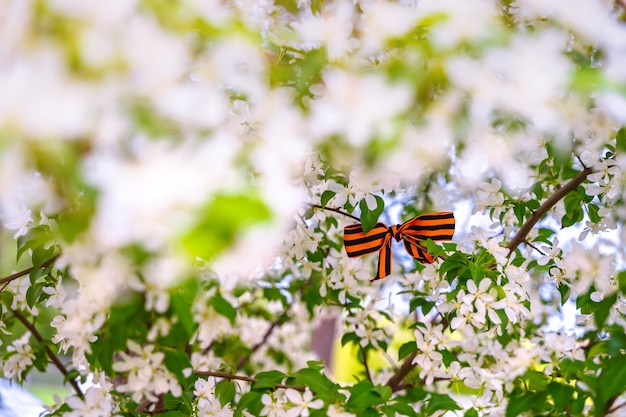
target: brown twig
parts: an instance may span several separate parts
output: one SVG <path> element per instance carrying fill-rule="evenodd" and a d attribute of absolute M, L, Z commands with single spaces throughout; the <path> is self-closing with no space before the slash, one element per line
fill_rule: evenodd
<path fill-rule="evenodd" d="M 55 353 L 50 348 L 47 344 L 45 344 L 42 336 L 33 324 L 29 322 L 27 318 L 18 310 L 13 309 L 12 312 L 15 317 L 26 327 L 39 343 L 43 345 L 47 355 L 50 360 L 68 381 L 78 396 L 82 398 L 84 394 L 75 380 L 67 378 L 69 374 L 66 368 Z"/>
<path fill-rule="evenodd" d="M 256 382 L 259 380 L 253 377 L 241 375 L 232 374 L 224 372 L 212 371 L 194 371 L 195 375 L 200 376 L 204 376 L 220 378 L 231 380 L 237 380 L 249 382 Z M 301 386 L 298 386 L 276 383 L 274 385 L 275 388 L 288 389 L 294 389 L 301 392 L 305 392 L 306 388 Z"/>
<path fill-rule="evenodd" d="M 525 241 L 523 243 L 527 245 L 538 252 L 543 256 L 545 256 L 545 253 L 527 240 L 523 240 Z"/>
<path fill-rule="evenodd" d="M 360 218 L 357 217 L 341 210 L 336 208 L 329 207 L 325 207 L 321 205 L 312 203 L 304 203 L 307 205 L 311 207 L 311 208 L 330 211 L 349 217 L 359 222 L 360 222 Z"/>
<path fill-rule="evenodd" d="M 368 365 L 367 358 L 367 352 L 364 350 L 361 351 L 362 355 L 363 365 L 364 365 L 366 376 L 369 382 L 372 383 L 374 383 L 373 382 L 370 370 Z"/>
<path fill-rule="evenodd" d="M 619 409 L 625 407 L 626 405 L 626 401 L 624 402 L 623 402 L 618 405 L 614 406 L 608 410 L 606 412 L 604 415 L 610 415 L 612 414 Z"/>
<path fill-rule="evenodd" d="M 4 284 L 8 284 L 14 280 L 26 275 L 33 271 L 36 267 L 31 267 L 24 270 L 15 273 L 4 278 L 0 279 L 0 285 Z M 41 264 L 40 268 L 44 268 L 54 263 L 58 259 L 60 255 L 56 255 Z"/>
<path fill-rule="evenodd" d="M 586 168 L 582 171 L 566 184 L 560 188 L 546 200 L 539 207 L 523 225 L 507 246 L 510 255 L 522 242 L 524 242 L 528 234 L 539 220 L 559 201 L 572 191 L 576 190 L 579 185 L 585 180 L 587 176 L 594 171 L 590 168 Z"/>

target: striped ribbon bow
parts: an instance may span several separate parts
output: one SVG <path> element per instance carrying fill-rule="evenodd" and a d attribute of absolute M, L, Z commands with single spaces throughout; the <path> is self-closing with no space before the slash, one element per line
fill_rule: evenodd
<path fill-rule="evenodd" d="M 391 239 L 393 238 L 397 241 L 403 240 L 407 252 L 414 258 L 423 263 L 433 263 L 434 259 L 419 242 L 428 239 L 435 241 L 452 240 L 455 228 L 455 221 L 453 212 L 437 212 L 418 216 L 402 224 L 389 227 L 383 223 L 377 223 L 375 227 L 367 233 L 363 232 L 361 224 L 354 224 L 344 227 L 344 244 L 348 257 L 359 257 L 380 250 L 377 274 L 372 281 L 384 278 L 391 273 Z"/>

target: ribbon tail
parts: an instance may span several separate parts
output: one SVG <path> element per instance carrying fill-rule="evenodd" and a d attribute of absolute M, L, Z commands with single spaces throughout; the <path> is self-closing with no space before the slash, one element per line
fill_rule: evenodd
<path fill-rule="evenodd" d="M 391 235 L 386 235 L 383 245 L 379 253 L 378 267 L 376 275 L 371 281 L 374 281 L 382 279 L 391 274 L 392 249 L 391 244 Z"/>

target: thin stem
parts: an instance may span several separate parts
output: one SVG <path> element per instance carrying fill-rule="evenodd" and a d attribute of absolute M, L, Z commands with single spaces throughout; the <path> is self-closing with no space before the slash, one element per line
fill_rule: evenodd
<path fill-rule="evenodd" d="M 523 225 L 507 246 L 509 250 L 509 255 L 523 242 L 525 241 L 528 234 L 539 220 L 559 201 L 572 191 L 576 190 L 579 185 L 585 180 L 587 176 L 593 172 L 592 168 L 586 168 L 582 171 L 566 184 L 560 188 L 546 200 L 540 206 Z"/>
<path fill-rule="evenodd" d="M 362 355 L 363 365 L 364 365 L 366 376 L 369 382 L 372 383 L 374 383 L 373 382 L 370 370 L 368 365 L 367 358 L 367 352 L 364 350 L 361 351 Z"/>
<path fill-rule="evenodd" d="M 236 370 L 239 371 L 256 351 L 266 343 L 269 337 L 275 328 L 279 325 L 283 318 L 284 314 L 272 322 L 270 326 L 265 333 L 261 341 L 254 345 L 251 350 L 249 354 L 240 357 L 237 363 Z"/>
<path fill-rule="evenodd" d="M 12 312 L 15 317 L 26 327 L 39 343 L 43 345 L 47 355 L 50 360 L 68 381 L 78 396 L 82 398 L 84 394 L 75 380 L 67 378 L 69 374 L 66 367 L 62 363 L 59 358 L 50 348 L 47 344 L 45 344 L 42 336 L 33 324 L 29 322 L 27 318 L 18 310 L 13 309 Z"/>
<path fill-rule="evenodd" d="M 248 376 L 232 374 L 224 372 L 212 371 L 194 371 L 195 375 L 213 377 L 226 379 L 231 380 L 237 380 L 249 382 L 257 382 L 258 379 Z M 276 383 L 274 386 L 275 388 L 288 389 L 293 389 L 301 392 L 305 392 L 306 388 L 301 386 L 288 385 Z"/>
<path fill-rule="evenodd" d="M 541 250 L 531 243 L 529 241 L 525 240 L 524 243 L 525 244 L 527 245 L 538 252 L 543 256 L 547 255 Z"/>
<path fill-rule="evenodd" d="M 312 203 L 304 203 L 307 205 L 311 207 L 311 208 L 330 211 L 349 217 L 355 220 L 356 221 L 360 222 L 360 219 L 357 217 L 339 209 L 330 207 L 325 207 L 321 205 Z"/>
<path fill-rule="evenodd" d="M 282 313 L 279 317 L 274 320 L 264 335 L 261 341 L 254 345 L 251 349 L 250 353 L 239 358 L 236 366 L 236 370 L 239 371 L 256 351 L 266 344 L 270 336 L 276 328 L 284 322 L 288 318 L 289 310 L 293 304 L 289 304 Z M 311 285 L 313 278 L 313 274 L 307 280 L 297 291 L 294 295 L 300 295 L 305 288 Z M 326 257 L 329 253 L 324 253 L 323 256 Z"/>
<path fill-rule="evenodd" d="M 33 271 L 36 267 L 31 267 L 24 270 L 15 273 L 4 278 L 0 279 L 0 285 L 4 284 L 8 284 L 14 280 L 26 275 Z M 60 255 L 56 255 L 41 264 L 40 268 L 44 268 L 54 263 L 58 259 Z M 2 290 L 7 286 L 5 285 Z"/>

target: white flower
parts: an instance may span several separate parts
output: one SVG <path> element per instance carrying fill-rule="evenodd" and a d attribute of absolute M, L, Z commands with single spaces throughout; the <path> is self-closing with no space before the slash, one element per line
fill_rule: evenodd
<path fill-rule="evenodd" d="M 286 414 L 286 404 L 284 401 L 280 401 L 276 398 L 275 394 L 266 394 L 268 393 L 262 395 L 261 402 L 263 403 L 264 407 L 261 412 L 260 415 L 271 417 L 284 417 Z"/>
<path fill-rule="evenodd" d="M 294 22 L 291 25 L 299 36 L 304 44 L 305 49 L 317 48 L 323 45 L 327 47 L 328 58 L 332 61 L 344 58 L 358 46 L 358 41 L 352 37 L 354 8 L 352 2 L 345 1 L 334 3 L 325 3 L 324 12 L 320 15 L 305 15 L 300 22 Z"/>
<path fill-rule="evenodd" d="M 309 409 L 321 409 L 325 403 L 320 399 L 313 400 L 313 393 L 307 388 L 304 393 L 298 391 L 290 388 L 285 391 L 285 395 L 288 400 L 294 406 L 287 410 L 286 417 L 309 417 Z"/>
<path fill-rule="evenodd" d="M 199 371 L 213 371 L 218 369 L 222 363 L 222 360 L 218 357 L 216 357 L 213 351 L 209 350 L 206 354 L 198 352 L 193 352 L 191 355 L 191 364 L 193 369 Z"/>
<path fill-rule="evenodd" d="M 327 412 L 327 416 L 330 417 L 355 417 L 355 415 L 346 411 L 342 410 L 340 407 L 333 404 L 331 405 L 330 405 Z"/>
<path fill-rule="evenodd" d="M 60 308 L 64 302 L 67 296 L 67 292 L 66 292 L 62 282 L 62 278 L 59 278 L 56 286 L 46 286 L 42 288 L 43 292 L 50 295 L 50 296 L 46 302 L 46 306 L 53 306 L 56 308 Z"/>
<path fill-rule="evenodd" d="M 377 1 L 375 2 L 359 3 L 363 9 L 363 13 L 360 23 L 359 28 L 362 32 L 361 37 L 361 46 L 360 50 L 361 54 L 366 55 L 375 54 L 384 48 L 386 42 L 391 38 L 399 37 L 410 31 L 417 21 L 416 17 L 417 13 L 416 9 L 407 4 L 395 3 L 388 1 Z"/>
<path fill-rule="evenodd" d="M 560 255 L 562 251 L 558 246 L 559 243 L 558 238 L 555 237 L 552 246 L 548 251 L 544 249 L 545 255 L 541 256 L 536 262 L 540 265 L 546 265 L 550 260 L 555 261 Z"/>
<path fill-rule="evenodd" d="M 66 401 L 67 405 L 71 407 L 72 411 L 63 415 L 71 417 L 110 417 L 117 409 L 117 407 L 112 396 L 107 389 L 106 389 L 101 386 L 95 385 L 88 388 L 83 397 L 71 396 Z"/>
<path fill-rule="evenodd" d="M 378 134 L 384 136 L 391 134 L 392 124 L 393 119 L 401 113 L 407 110 L 412 98 L 411 88 L 400 84 L 393 85 L 377 72 L 361 76 L 341 70 L 327 71 L 323 76 L 324 84 L 319 98 L 312 102 L 311 109 L 310 130 L 313 135 L 320 137 L 335 134 L 344 134 L 349 143 L 356 146 L 364 146 L 373 135 Z"/>
<path fill-rule="evenodd" d="M 201 348 L 206 348 L 216 339 L 230 331 L 231 327 L 229 320 L 221 314 L 219 314 L 209 302 L 210 294 L 204 294 L 204 296 L 194 302 L 192 310 L 194 315 L 194 322 L 198 323 L 198 327 L 194 335 L 193 340 L 198 341 Z"/>
<path fill-rule="evenodd" d="M 134 401 L 138 402 L 145 397 L 155 402 L 157 398 L 156 395 L 168 392 L 175 396 L 181 396 L 182 390 L 174 375 L 164 367 L 163 362 L 165 356 L 163 352 L 154 352 L 155 345 L 147 345 L 143 347 L 131 340 L 127 340 L 128 349 L 130 353 L 122 352 L 117 352 L 121 359 L 117 361 L 113 364 L 113 369 L 118 372 L 126 374 L 126 382 L 118 386 L 117 390 L 121 392 L 130 392 Z"/>
<path fill-rule="evenodd" d="M 11 345 L 7 347 L 6 351 L 12 354 L 3 362 L 3 368 L 4 376 L 9 379 L 17 378 L 21 380 L 23 371 L 31 365 L 35 358 L 30 342 L 31 332 L 27 332 L 19 338 L 13 341 Z"/>
<path fill-rule="evenodd" d="M 425 0 L 418 3 L 417 10 L 422 18 L 434 15 L 444 15 L 447 17 L 442 21 L 437 23 L 432 30 L 432 39 L 434 44 L 441 48 L 448 48 L 452 47 L 459 42 L 465 40 L 472 40 L 486 35 L 490 27 L 494 25 L 495 10 L 492 3 L 485 0 L 475 1 L 470 4 L 464 2 L 460 3 L 453 0 Z"/>
<path fill-rule="evenodd" d="M 14 239 L 17 239 L 18 237 L 26 235 L 29 229 L 29 226 L 32 221 L 32 214 L 31 210 L 27 208 L 23 203 L 18 210 L 14 214 L 10 221 L 4 224 L 7 229 L 16 231 L 13 236 Z"/>
<path fill-rule="evenodd" d="M 502 184 L 498 179 L 494 178 L 489 182 L 482 182 L 479 184 L 479 188 L 476 194 L 475 206 L 473 211 L 474 213 L 492 208 L 498 208 L 502 206 L 504 202 L 504 196 L 500 191 Z"/>

